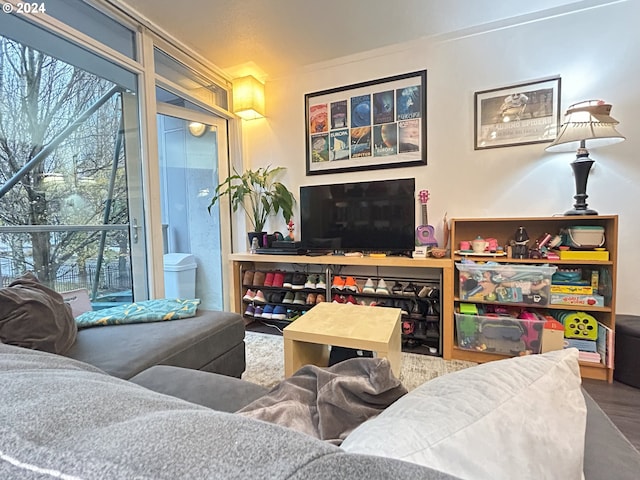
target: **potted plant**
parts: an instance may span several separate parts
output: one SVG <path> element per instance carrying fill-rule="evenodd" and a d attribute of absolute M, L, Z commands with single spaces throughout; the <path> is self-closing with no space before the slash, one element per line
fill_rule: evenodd
<path fill-rule="evenodd" d="M 247 170 L 241 174 L 236 171 L 217 186 L 213 197 L 208 208 L 209 211 L 222 196 L 228 195 L 234 212 L 241 208 L 245 212 L 253 230 L 249 235 L 250 241 L 253 236 L 258 235 L 258 241 L 261 246 L 265 222 L 269 216 L 276 215 L 281 212 L 286 223 L 291 219 L 295 202 L 295 198 L 285 185 L 276 180 L 286 169 L 285 167 L 261 167 L 256 170 Z"/>

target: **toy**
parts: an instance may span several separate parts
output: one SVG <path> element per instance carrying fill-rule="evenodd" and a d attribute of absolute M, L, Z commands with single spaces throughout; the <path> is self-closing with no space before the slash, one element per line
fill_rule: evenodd
<path fill-rule="evenodd" d="M 565 338 L 570 338 L 588 340 L 597 340 L 598 332 L 598 327 L 597 320 L 591 315 L 585 312 L 579 312 L 575 311 L 563 316 L 565 331 Z"/>
<path fill-rule="evenodd" d="M 521 338 L 525 343 L 527 349 L 535 353 L 540 352 L 541 336 L 541 332 L 544 326 L 544 321 L 542 320 L 534 313 L 525 310 L 520 313 L 518 318 L 522 320 L 521 322 L 524 332 Z"/>
<path fill-rule="evenodd" d="M 290 219 L 287 225 L 288 234 L 287 239 L 291 241 L 294 241 L 295 238 L 294 233 L 294 224 L 292 220 Z"/>
<path fill-rule="evenodd" d="M 528 257 L 527 243 L 529 242 L 529 237 L 524 227 L 520 226 L 517 230 L 514 237 L 514 244 L 512 250 L 512 254 L 513 258 L 523 259 Z"/>

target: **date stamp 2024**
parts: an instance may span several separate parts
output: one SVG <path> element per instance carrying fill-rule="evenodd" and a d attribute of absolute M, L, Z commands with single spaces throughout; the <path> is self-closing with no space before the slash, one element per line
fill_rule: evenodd
<path fill-rule="evenodd" d="M 46 6 L 44 2 L 18 2 L 14 4 L 10 3 L 2 3 L 2 9 L 3 13 L 12 14 L 10 13 L 27 14 L 33 14 L 46 13 Z"/>

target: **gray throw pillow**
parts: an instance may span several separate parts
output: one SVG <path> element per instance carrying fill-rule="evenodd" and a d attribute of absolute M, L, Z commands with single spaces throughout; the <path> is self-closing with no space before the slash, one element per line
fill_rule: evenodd
<path fill-rule="evenodd" d="M 11 283 L 8 287 L 0 289 L 0 342 L 11 345 L 53 353 L 64 354 L 72 345 L 75 341 L 77 333 L 77 327 L 69 306 L 64 301 L 60 294 L 40 283 L 33 273 L 28 273 Z"/>

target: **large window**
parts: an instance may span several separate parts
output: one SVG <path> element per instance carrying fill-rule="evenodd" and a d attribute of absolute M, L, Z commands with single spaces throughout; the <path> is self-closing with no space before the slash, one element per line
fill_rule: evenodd
<path fill-rule="evenodd" d="M 59 291 L 84 287 L 91 291 L 94 303 L 133 300 L 133 284 L 131 264 L 132 242 L 129 226 L 130 219 L 124 134 L 126 96 L 132 94 L 119 85 L 15 40 L 0 36 L 0 276 L 3 287 L 26 271 L 33 271 L 42 282 Z"/>

